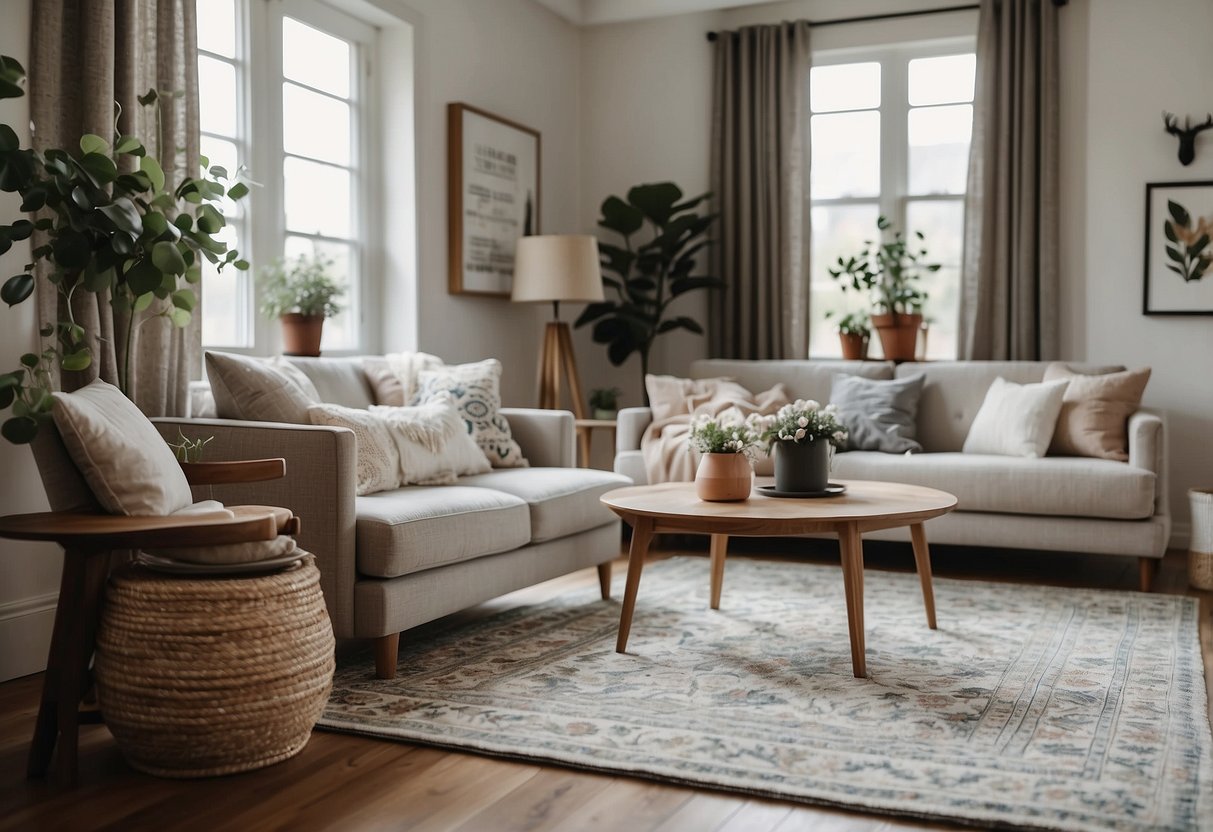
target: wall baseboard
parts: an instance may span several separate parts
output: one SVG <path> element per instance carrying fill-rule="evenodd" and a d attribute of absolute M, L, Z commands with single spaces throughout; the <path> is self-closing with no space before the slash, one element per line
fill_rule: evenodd
<path fill-rule="evenodd" d="M 58 593 L 49 593 L 41 595 L 0 604 L 0 682 L 44 671 L 53 627 Z"/>

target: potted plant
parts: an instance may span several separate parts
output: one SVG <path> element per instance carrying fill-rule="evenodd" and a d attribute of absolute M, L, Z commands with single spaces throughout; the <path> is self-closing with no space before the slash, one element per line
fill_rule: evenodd
<path fill-rule="evenodd" d="M 593 418 L 601 420 L 613 420 L 617 418 L 619 399 L 623 391 L 617 387 L 601 388 L 593 389 L 589 398 L 589 403 L 593 412 Z"/>
<path fill-rule="evenodd" d="M 622 237 L 622 247 L 599 241 L 604 286 L 617 296 L 587 306 L 575 323 L 576 328 L 593 323 L 593 341 L 607 345 L 608 358 L 613 365 L 620 366 L 635 352 L 640 356 L 641 382 L 648 373 L 650 350 L 657 336 L 680 328 L 701 335 L 704 330 L 697 321 L 684 315 L 666 317 L 671 303 L 689 291 L 724 286 L 720 278 L 694 275 L 697 254 L 709 244 L 704 237 L 717 217 L 715 213 L 700 215 L 693 210 L 710 195 L 705 194 L 684 201 L 681 189 L 671 182 L 639 185 L 628 191 L 626 200 L 611 195 L 602 204 L 599 225 Z M 648 240 L 632 239 L 641 232 L 648 232 Z"/>
<path fill-rule="evenodd" d="M 923 262 L 928 252 L 920 243 L 925 239 L 921 232 L 915 232 L 916 244 L 908 243 L 902 231 L 894 231 L 887 242 L 865 241 L 862 250 L 854 256 L 838 259 L 836 268 L 829 269 L 830 275 L 841 283 L 842 290 L 868 293 L 873 305 L 871 324 L 879 335 L 884 356 L 887 360 L 906 361 L 915 359 L 918 334 L 922 323 L 922 309 L 928 295 L 917 285 L 923 274 L 938 271 L 941 265 Z M 877 227 L 882 236 L 887 236 L 892 226 L 887 217 L 879 216 Z"/>
<path fill-rule="evenodd" d="M 843 359 L 850 360 L 867 360 L 871 332 L 868 312 L 862 311 L 848 313 L 839 318 L 837 325 Z M 833 311 L 825 313 L 828 320 L 833 315 Z"/>
<path fill-rule="evenodd" d="M 280 259 L 261 270 L 262 311 L 265 316 L 280 318 L 282 325 L 284 355 L 319 356 L 324 320 L 340 313 L 342 307 L 335 301 L 344 291 L 331 274 L 332 261 L 318 253 L 290 259 Z"/>
<path fill-rule="evenodd" d="M 773 417 L 764 417 L 761 438 L 768 443 L 768 452 L 774 453 L 776 490 L 788 493 L 824 492 L 828 484 L 831 448 L 841 446 L 848 436 L 837 417 L 837 408 L 833 405 L 822 406 L 815 400 L 797 400 L 782 407 Z"/>
<path fill-rule="evenodd" d="M 753 473 L 751 459 L 760 438 L 758 429 L 760 416 L 751 416 L 747 421 L 712 418 L 703 414 L 692 421 L 689 437 L 690 448 L 701 454 L 695 479 L 697 497 L 705 501 L 739 501 L 748 499 L 751 491 Z"/>

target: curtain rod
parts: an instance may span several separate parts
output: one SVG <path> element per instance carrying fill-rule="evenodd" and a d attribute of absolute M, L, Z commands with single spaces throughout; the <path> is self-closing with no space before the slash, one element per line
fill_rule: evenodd
<path fill-rule="evenodd" d="M 854 23 L 914 17 L 926 15 L 975 10 L 981 9 L 979 4 L 967 4 L 955 6 L 897 12 L 847 18 L 843 18 L 809 22 L 810 28 L 815 28 Z M 717 41 L 718 33 L 710 30 L 706 35 L 707 41 Z M 1052 0 L 1054 7 L 1061 7 L 1067 4 L 1069 0 Z"/>

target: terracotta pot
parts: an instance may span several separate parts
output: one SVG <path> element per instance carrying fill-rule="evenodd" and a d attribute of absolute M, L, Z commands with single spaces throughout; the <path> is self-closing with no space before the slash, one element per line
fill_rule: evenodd
<path fill-rule="evenodd" d="M 917 339 L 923 316 L 917 313 L 910 314 L 900 313 L 871 314 L 871 322 L 880 339 L 883 355 L 886 360 L 899 361 L 911 361 L 915 360 Z"/>
<path fill-rule="evenodd" d="M 281 316 L 283 339 L 283 353 L 287 355 L 320 357 L 320 349 L 324 319 L 324 315 L 305 315 L 297 313 L 288 313 Z"/>
<path fill-rule="evenodd" d="M 774 446 L 774 471 L 776 488 L 780 491 L 794 493 L 819 492 L 825 490 L 828 484 L 830 459 L 829 455 L 830 443 L 828 439 L 815 439 L 807 441 L 777 441 Z"/>
<path fill-rule="evenodd" d="M 710 453 L 702 455 L 698 467 L 695 480 L 697 497 L 705 501 L 742 501 L 749 498 L 751 491 L 753 471 L 748 458 L 743 453 Z"/>
<path fill-rule="evenodd" d="M 843 360 L 866 360 L 870 341 L 870 334 L 843 333 L 839 332 L 841 345 Z"/>

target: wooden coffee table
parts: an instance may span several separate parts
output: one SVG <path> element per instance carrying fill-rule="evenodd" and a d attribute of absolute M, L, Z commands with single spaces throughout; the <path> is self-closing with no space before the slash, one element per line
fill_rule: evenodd
<path fill-rule="evenodd" d="M 758 485 L 771 484 L 771 478 L 757 478 L 752 496 L 744 502 L 704 502 L 696 497 L 694 483 L 672 483 L 616 489 L 604 495 L 601 501 L 633 527 L 626 585 L 616 650 L 625 652 L 645 557 L 653 535 L 663 533 L 710 534 L 711 609 L 719 609 L 728 540 L 730 536 L 757 537 L 766 536 L 789 537 L 826 532 L 838 533 L 854 676 L 866 677 L 864 629 L 862 532 L 909 525 L 929 628 L 936 628 L 930 560 L 923 522 L 951 511 L 958 504 L 955 496 L 939 490 L 918 486 L 868 481 L 845 481 L 847 493 L 839 497 L 816 499 L 791 499 L 767 497 L 756 490 Z"/>

